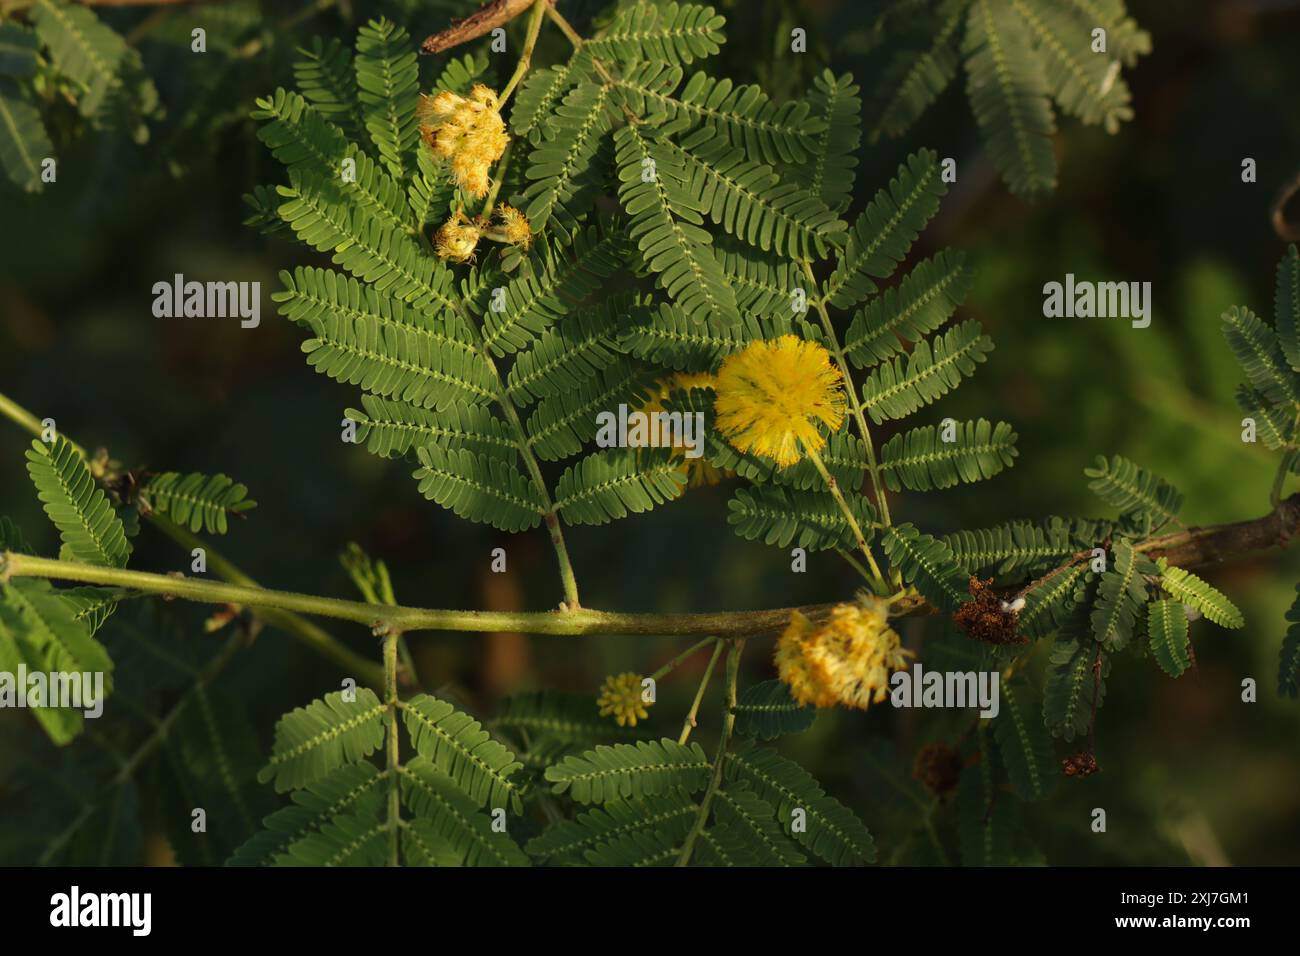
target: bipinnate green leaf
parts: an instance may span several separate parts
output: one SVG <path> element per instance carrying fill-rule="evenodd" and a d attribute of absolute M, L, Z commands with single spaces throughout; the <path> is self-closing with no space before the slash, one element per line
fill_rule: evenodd
<path fill-rule="evenodd" d="M 811 727 L 816 717 L 815 707 L 801 705 L 791 697 L 788 685 L 779 680 L 769 680 L 750 686 L 739 695 L 735 709 L 736 717 L 735 732 L 742 735 L 770 739 L 787 734 L 800 733 Z"/>
<path fill-rule="evenodd" d="M 490 737 L 478 722 L 449 703 L 426 694 L 420 694 L 400 704 L 408 733 L 417 752 L 447 774 L 481 807 L 495 808 L 504 807 L 515 813 L 522 812 L 523 781 L 515 778 L 515 773 L 522 765 L 506 747 Z"/>
<path fill-rule="evenodd" d="M 124 567 L 131 552 L 131 546 L 121 521 L 73 444 L 61 435 L 52 444 L 45 444 L 37 439 L 26 454 L 28 471 L 48 516 L 59 530 L 64 546 L 74 560 L 102 566 Z"/>
<path fill-rule="evenodd" d="M 1179 677 L 1190 666 L 1188 622 L 1183 603 L 1176 600 L 1154 600 L 1147 606 L 1148 630 L 1151 652 L 1158 665 L 1171 677 Z"/>
<path fill-rule="evenodd" d="M 698 743 L 680 744 L 668 737 L 655 741 L 641 741 L 631 744 L 602 745 L 584 753 L 570 756 L 546 769 L 545 779 L 553 784 L 553 792 L 567 795 L 579 803 L 600 803 L 654 796 L 675 788 L 690 793 L 705 787 L 712 764 Z"/>
<path fill-rule="evenodd" d="M 292 859 L 285 855 L 288 848 L 321 829 L 324 825 L 342 813 L 377 817 L 383 800 L 386 777 L 372 763 L 362 762 L 343 765 L 291 794 L 292 803 L 267 816 L 263 821 L 264 828 L 239 847 L 227 862 L 227 866 L 292 865 Z"/>
<path fill-rule="evenodd" d="M 755 795 L 775 808 L 777 820 L 783 832 L 820 858 L 835 866 L 863 865 L 875 861 L 875 844 L 865 825 L 846 807 L 826 794 L 814 778 L 799 766 L 767 748 L 743 743 L 726 756 L 724 775 L 728 787 L 736 780 L 751 788 Z"/>
<path fill-rule="evenodd" d="M 361 687 L 354 691 L 337 691 L 283 716 L 276 726 L 271 761 L 259 772 L 258 779 L 263 783 L 273 780 L 277 793 L 296 789 L 318 780 L 341 766 L 361 761 L 382 745 L 385 733 L 384 722 L 385 706 L 369 688 Z"/>
<path fill-rule="evenodd" d="M 1169 566 L 1165 558 L 1159 558 L 1156 563 L 1160 571 L 1160 586 L 1172 597 L 1199 610 L 1207 619 L 1224 628 L 1236 629 L 1244 626 L 1245 620 L 1241 612 L 1226 595 L 1191 572 L 1180 568 Z"/>
<path fill-rule="evenodd" d="M 1018 680 L 1000 684 L 999 715 L 993 719 L 992 730 L 1007 774 L 1020 797 L 1026 800 L 1037 800 L 1048 796 L 1054 788 L 1058 773 L 1053 754 L 1051 742 L 1042 719 L 1041 706 L 1031 686 L 1026 681 Z"/>

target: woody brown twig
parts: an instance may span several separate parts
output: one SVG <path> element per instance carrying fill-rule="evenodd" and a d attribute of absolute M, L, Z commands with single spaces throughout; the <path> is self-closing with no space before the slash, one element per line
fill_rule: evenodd
<path fill-rule="evenodd" d="M 453 24 L 444 30 L 425 38 L 419 51 L 423 54 L 436 54 L 478 38 L 529 10 L 533 5 L 533 0 L 493 0 L 472 15 Z M 553 6 L 555 0 L 548 0 Z"/>

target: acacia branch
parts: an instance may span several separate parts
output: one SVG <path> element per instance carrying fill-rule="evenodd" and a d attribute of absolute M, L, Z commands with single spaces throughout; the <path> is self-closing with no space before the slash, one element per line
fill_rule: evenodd
<path fill-rule="evenodd" d="M 1187 529 L 1152 539 L 1139 545 L 1137 549 L 1155 558 L 1165 557 L 1170 564 L 1181 567 L 1194 567 L 1221 563 L 1275 547 L 1285 547 L 1300 531 L 1300 492 L 1283 500 L 1268 514 L 1252 520 Z"/>
<path fill-rule="evenodd" d="M 157 574 L 4 552 L 0 554 L 0 579 L 31 577 L 120 587 L 204 603 L 226 603 L 341 619 L 379 629 L 394 628 L 404 631 L 514 632 L 566 636 L 604 634 L 737 638 L 777 632 L 785 627 L 796 609 L 814 622 L 826 618 L 834 603 L 745 611 L 685 613 L 651 613 L 603 611 L 588 608 L 541 612 L 502 612 L 386 606 L 188 577 L 180 574 Z M 1300 532 L 1300 492 L 1282 501 L 1276 509 L 1254 520 L 1186 529 L 1144 542 L 1139 549 L 1153 557 L 1165 557 L 1174 565 L 1191 568 L 1225 561 L 1286 544 Z M 938 612 L 915 596 L 894 603 L 896 615 Z"/>
<path fill-rule="evenodd" d="M 510 612 L 432 609 L 379 605 L 195 578 L 180 574 L 160 574 L 4 552 L 0 554 L 0 582 L 11 578 L 32 577 L 118 587 L 204 603 L 235 604 L 257 609 L 269 608 L 351 621 L 379 630 L 423 631 L 510 632 L 575 636 L 593 634 L 666 635 L 737 637 L 780 630 L 786 626 L 794 609 L 818 621 L 829 612 L 833 604 L 751 611 L 687 613 L 625 613 L 586 609 L 540 612 Z"/>
<path fill-rule="evenodd" d="M 424 54 L 436 54 L 473 40 L 524 13 L 533 6 L 534 0 L 493 0 L 475 13 L 462 20 L 456 21 L 441 32 L 428 36 L 421 45 L 420 52 Z M 552 6 L 556 0 L 547 0 Z"/>
<path fill-rule="evenodd" d="M 338 641 L 312 621 L 283 609 L 268 607 L 259 615 L 264 622 L 281 629 L 373 687 L 383 688 L 384 675 L 381 665 L 362 656 Z M 189 553 L 195 548 L 204 549 L 209 567 L 214 574 L 234 584 L 258 588 L 258 583 L 203 539 L 172 521 L 164 514 L 151 511 L 142 516 Z M 41 437 L 43 429 L 42 422 L 32 413 L 0 392 L 0 417 L 8 418 L 34 436 Z M 73 448 L 89 465 L 92 459 L 80 445 L 63 435 Z M 413 679 L 414 675 L 403 673 L 404 678 Z"/>

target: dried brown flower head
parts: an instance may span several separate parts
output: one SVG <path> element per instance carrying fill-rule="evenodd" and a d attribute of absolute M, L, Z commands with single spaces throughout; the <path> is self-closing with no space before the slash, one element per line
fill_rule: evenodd
<path fill-rule="evenodd" d="M 1028 639 L 1017 634 L 1016 629 L 1019 608 L 1014 604 L 1008 604 L 992 587 L 992 578 L 982 580 L 972 575 L 967 587 L 974 600 L 961 605 L 953 616 L 954 622 L 968 637 L 986 643 L 998 645 L 1027 643 Z"/>

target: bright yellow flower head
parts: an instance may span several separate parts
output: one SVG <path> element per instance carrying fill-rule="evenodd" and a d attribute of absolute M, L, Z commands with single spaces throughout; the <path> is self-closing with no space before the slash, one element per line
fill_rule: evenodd
<path fill-rule="evenodd" d="M 453 175 L 459 186 L 476 198 L 482 198 L 490 190 L 490 167 L 501 157 L 509 140 L 496 93 L 482 84 L 476 84 L 468 98 L 442 90 L 434 96 L 421 96 L 418 112 L 422 137 L 437 157 L 451 164 Z"/>
<path fill-rule="evenodd" d="M 513 207 L 503 203 L 499 207 L 497 211 L 506 240 L 511 244 L 526 248 L 532 241 L 532 232 L 528 218 L 524 213 Z"/>
<path fill-rule="evenodd" d="M 657 382 L 654 390 L 637 410 L 649 415 L 666 410 L 665 404 L 672 392 L 715 387 L 715 378 L 712 374 L 677 372 Z M 670 457 L 684 459 L 679 469 L 687 478 L 687 482 L 678 492 L 679 497 L 686 489 L 718 484 L 728 473 L 712 465 L 702 456 L 695 458 L 685 458 L 685 446 L 674 445 Z"/>
<path fill-rule="evenodd" d="M 480 225 L 467 219 L 462 209 L 458 211 L 442 225 L 434 237 L 435 252 L 440 256 L 458 262 L 466 262 L 472 259 L 481 233 Z"/>
<path fill-rule="evenodd" d="M 602 686 L 600 695 L 597 700 L 600 716 L 613 716 L 620 726 L 635 726 L 639 720 L 648 719 L 648 703 L 643 699 L 642 676 L 631 672 L 627 672 L 620 675 L 607 677 Z"/>
<path fill-rule="evenodd" d="M 902 649 L 898 634 L 888 626 L 888 601 L 864 595 L 857 603 L 836 605 L 825 623 L 815 626 L 796 610 L 777 644 L 775 660 L 780 678 L 790 687 L 792 696 L 801 704 L 825 708 L 836 705 L 865 710 L 870 703 L 879 703 L 887 697 L 890 673 L 905 667 L 912 652 Z"/>
<path fill-rule="evenodd" d="M 846 401 L 840 372 L 831 364 L 829 353 L 823 346 L 788 334 L 773 341 L 756 341 L 725 359 L 716 376 L 716 426 L 738 450 L 772 459 L 782 468 L 799 462 L 806 450 L 819 450 L 826 444 L 818 423 L 836 431 L 844 419 Z"/>

